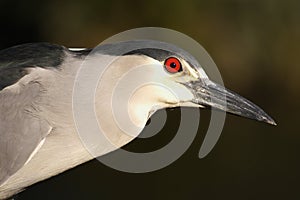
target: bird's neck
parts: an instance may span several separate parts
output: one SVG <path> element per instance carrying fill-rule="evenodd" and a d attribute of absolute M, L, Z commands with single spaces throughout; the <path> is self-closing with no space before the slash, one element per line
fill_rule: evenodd
<path fill-rule="evenodd" d="M 133 70 L 133 66 L 143 66 L 147 62 L 151 63 L 153 61 L 148 59 L 150 58 L 138 56 L 130 56 L 126 57 L 123 57 L 117 60 L 106 69 L 99 80 L 95 96 L 96 98 L 95 106 L 98 123 L 105 135 L 116 148 L 118 148 L 126 144 L 136 137 L 143 129 L 155 106 L 153 103 L 153 95 L 146 92 L 145 87 L 150 87 L 148 86 L 140 87 L 139 83 L 140 83 L 144 76 L 135 74 L 133 77 L 131 73 L 139 73 L 139 70 Z"/>

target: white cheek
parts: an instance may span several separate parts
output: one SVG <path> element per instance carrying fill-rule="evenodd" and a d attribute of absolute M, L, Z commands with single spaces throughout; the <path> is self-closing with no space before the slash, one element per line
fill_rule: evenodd
<path fill-rule="evenodd" d="M 193 95 L 191 91 L 183 85 L 172 80 L 166 80 L 164 84 L 167 91 L 168 90 L 170 94 L 171 92 L 173 97 L 169 96 L 168 95 L 169 99 L 172 99 L 178 103 L 186 101 L 188 101 L 192 100 L 194 96 Z"/>
<path fill-rule="evenodd" d="M 183 79 L 183 82 L 188 80 L 184 80 L 185 78 L 176 77 L 176 75 L 172 75 L 164 69 L 164 66 L 162 66 L 157 68 L 155 74 L 156 72 L 157 83 L 160 83 L 162 88 L 159 96 L 167 102 L 171 104 L 177 104 L 181 102 L 186 101 L 192 100 L 194 96 L 190 90 L 183 85 L 177 82 L 179 79 Z"/>
<path fill-rule="evenodd" d="M 137 126 L 143 126 L 146 122 L 151 112 L 161 108 L 170 107 L 170 105 L 174 105 L 179 103 L 178 102 L 180 101 L 177 96 L 173 92 L 163 85 L 161 84 L 149 84 L 138 88 L 137 90 L 133 92 L 129 100 L 128 105 L 128 111 L 131 121 Z"/>

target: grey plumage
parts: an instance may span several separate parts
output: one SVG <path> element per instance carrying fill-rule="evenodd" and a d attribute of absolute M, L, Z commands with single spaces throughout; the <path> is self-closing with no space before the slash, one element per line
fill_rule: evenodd
<path fill-rule="evenodd" d="M 20 169 L 28 160 L 38 146 L 50 131 L 51 127 L 45 119 L 37 117 L 36 113 L 39 108 L 35 104 L 43 93 L 44 87 L 36 80 L 28 80 L 26 84 L 22 83 L 16 84 L 23 78 L 30 73 L 31 69 L 36 67 L 43 68 L 58 68 L 63 61 L 67 49 L 61 46 L 44 43 L 32 43 L 12 47 L 0 51 L 0 108 L 1 112 L 0 119 L 0 185 L 2 185 L 6 180 Z"/>
<path fill-rule="evenodd" d="M 32 67 L 39 67 L 43 68 L 52 67 L 58 67 L 62 62 L 65 55 L 66 48 L 61 46 L 45 43 L 30 43 L 16 46 L 6 49 L 0 51 L 0 90 L 6 87 L 15 83 L 20 79 L 27 74 L 26 69 Z"/>
<path fill-rule="evenodd" d="M 31 68 L 37 67 L 46 68 L 56 68 L 62 63 L 66 48 L 58 45 L 54 45 L 46 43 L 33 43 L 31 44 L 25 44 L 13 47 L 0 51 L 0 110 L 1 108 L 0 122 L 0 185 L 7 180 L 7 178 L 13 174 L 23 166 L 40 142 L 44 139 L 50 128 L 49 124 L 44 120 L 34 116 L 32 109 L 39 109 L 34 106 L 34 102 L 38 99 L 43 89 L 39 83 L 31 80 L 27 85 L 22 85 L 16 91 L 10 90 L 6 90 L 4 89 L 18 82 L 22 78 L 28 74 Z"/>
<path fill-rule="evenodd" d="M 0 185 L 4 182 L 12 175 L 23 166 L 37 146 L 46 136 L 50 129 L 50 125 L 46 121 L 35 116 L 33 111 L 34 107 L 34 103 L 41 93 L 41 88 L 39 84 L 33 82 L 23 87 L 21 91 L 14 93 L 8 90 L 5 90 L 0 93 L 0 110 L 1 108 L 0 123 L 1 130 L 0 133 Z"/>

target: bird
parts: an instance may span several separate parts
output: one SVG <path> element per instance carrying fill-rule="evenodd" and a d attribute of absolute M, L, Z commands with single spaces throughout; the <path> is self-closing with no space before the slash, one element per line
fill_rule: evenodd
<path fill-rule="evenodd" d="M 85 147 L 77 133 L 72 107 L 72 95 L 78 71 L 84 62 L 101 63 L 106 58 L 115 58 L 103 74 L 95 96 L 96 106 L 96 115 L 102 122 L 103 128 L 114 147 L 118 149 L 133 140 L 137 136 L 126 134 L 118 128 L 111 109 L 108 105 L 113 93 L 114 87 L 126 73 L 130 77 L 130 71 L 138 66 L 145 71 L 136 76 L 132 75 L 123 88 L 127 88 L 134 80 L 150 80 L 166 87 L 160 87 L 154 84 L 139 88 L 130 100 L 128 111 L 133 124 L 143 129 L 151 115 L 160 109 L 178 107 L 213 108 L 236 115 L 275 125 L 275 121 L 259 107 L 245 98 L 210 80 L 205 71 L 196 59 L 189 53 L 175 45 L 159 41 L 145 40 L 130 40 L 101 45 L 97 48 L 74 49 L 55 44 L 45 43 L 30 43 L 14 46 L 0 51 L 0 199 L 8 198 L 33 184 L 54 176 L 94 158 Z M 98 156 L 106 154 L 113 150 L 103 150 Z M 160 44 L 161 48 L 154 48 L 155 44 Z M 165 88 L 171 88 L 173 92 Z M 123 93 L 129 92 L 125 89 Z"/>

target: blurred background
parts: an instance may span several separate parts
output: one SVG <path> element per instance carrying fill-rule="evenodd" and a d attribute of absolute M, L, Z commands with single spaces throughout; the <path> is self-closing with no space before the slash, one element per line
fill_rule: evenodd
<path fill-rule="evenodd" d="M 16 0 L 12 1 L 0 0 L 0 22 L 1 26 L 0 49 L 27 42 L 50 42 L 72 47 L 93 47 L 105 39 L 122 31 L 138 27 L 151 26 L 170 28 L 188 35 L 200 43 L 210 54 L 219 68 L 226 86 L 256 103 L 275 119 L 278 124 L 277 127 L 230 115 L 227 116 L 223 132 L 217 144 L 211 153 L 203 159 L 198 159 L 198 153 L 207 129 L 210 115 L 210 110 L 201 110 L 201 127 L 193 144 L 183 156 L 171 165 L 159 171 L 142 174 L 128 174 L 111 169 L 96 161 L 92 161 L 30 187 L 15 197 L 19 200 L 31 199 L 191 199 L 300 199 L 300 133 L 299 128 L 300 68 L 299 64 L 300 52 L 300 0 L 262 0 L 258 1 L 242 0 L 216 0 L 204 1 L 200 0 L 170 1 L 154 0 L 150 1 L 86 0 L 50 0 Z M 163 130 L 153 138 L 135 140 L 124 148 L 136 152 L 153 150 L 162 147 L 170 141 L 176 132 L 173 125 L 179 123 L 180 110 L 168 110 L 168 120 Z"/>

